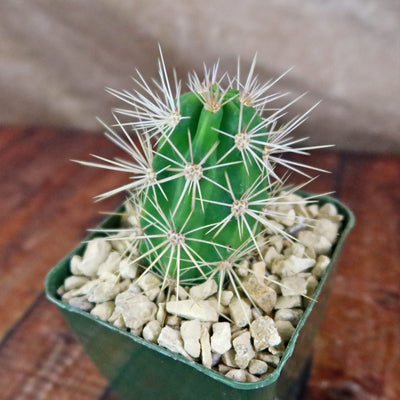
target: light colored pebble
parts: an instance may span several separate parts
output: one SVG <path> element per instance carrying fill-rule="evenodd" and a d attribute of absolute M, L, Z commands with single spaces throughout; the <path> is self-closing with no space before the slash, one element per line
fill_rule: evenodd
<path fill-rule="evenodd" d="M 257 382 L 261 379 L 260 378 L 252 374 L 247 371 L 246 372 L 246 382 L 249 383 Z"/>
<path fill-rule="evenodd" d="M 119 266 L 121 259 L 121 258 L 120 254 L 115 251 L 111 251 L 108 255 L 105 261 L 99 265 L 97 272 L 97 274 L 100 278 L 105 273 L 110 273 L 117 274 L 118 272 Z"/>
<path fill-rule="evenodd" d="M 211 330 L 212 322 L 206 321 L 202 321 L 204 322 L 201 322 L 202 327 L 203 326 L 209 331 Z"/>
<path fill-rule="evenodd" d="M 231 329 L 231 338 L 232 340 L 239 336 L 243 333 L 249 330 L 246 328 L 242 328 L 236 325 L 232 325 L 234 326 Z"/>
<path fill-rule="evenodd" d="M 66 293 L 64 286 L 65 285 L 63 285 L 59 287 L 56 292 L 57 292 L 57 295 L 61 297 Z"/>
<path fill-rule="evenodd" d="M 119 286 L 117 282 L 111 280 L 101 281 L 103 280 L 98 280 L 97 284 L 93 286 L 87 295 L 89 301 L 96 303 L 101 303 L 112 300 L 116 297 L 119 292 Z"/>
<path fill-rule="evenodd" d="M 251 308 L 245 300 L 234 297 L 230 303 L 229 306 L 230 315 L 234 323 L 240 327 L 244 327 L 250 323 L 252 319 L 252 315 Z"/>
<path fill-rule="evenodd" d="M 220 302 L 218 302 L 218 298 L 215 296 L 212 297 L 207 299 L 207 301 L 219 314 L 224 315 L 228 315 L 229 313 L 229 309 Z"/>
<path fill-rule="evenodd" d="M 202 284 L 191 287 L 189 292 L 190 296 L 193 300 L 204 300 L 211 296 L 217 292 L 218 288 L 216 281 L 213 279 L 209 279 L 203 283 Z"/>
<path fill-rule="evenodd" d="M 82 287 L 82 286 L 88 282 L 88 278 L 86 277 L 80 276 L 76 276 L 72 275 L 65 279 L 64 283 L 64 287 L 65 291 L 68 291 Z"/>
<path fill-rule="evenodd" d="M 275 305 L 275 309 L 290 308 L 297 308 L 301 307 L 302 303 L 302 301 L 301 296 L 297 295 L 293 295 L 295 296 L 279 296 Z"/>
<path fill-rule="evenodd" d="M 223 354 L 222 356 L 222 360 L 225 365 L 232 368 L 237 368 L 237 365 L 235 361 L 235 356 L 236 354 L 234 349 L 230 349 L 230 350 Z"/>
<path fill-rule="evenodd" d="M 138 273 L 138 267 L 136 264 L 132 263 L 132 261 L 127 258 L 123 258 L 120 263 L 119 266 L 119 271 L 121 278 L 126 279 L 134 279 L 137 277 Z"/>
<path fill-rule="evenodd" d="M 140 226 L 140 213 L 136 210 L 134 211 L 129 213 L 127 217 L 127 221 L 130 225 L 135 226 Z M 132 202 L 127 202 L 126 204 L 132 205 Z"/>
<path fill-rule="evenodd" d="M 219 372 L 223 374 L 225 374 L 231 370 L 232 368 L 224 364 L 220 363 L 217 368 L 218 372 Z"/>
<path fill-rule="evenodd" d="M 264 351 L 262 352 L 258 352 L 257 354 L 257 358 L 265 362 L 270 366 L 276 368 L 280 360 L 280 358 L 279 356 L 270 354 L 268 351 Z"/>
<path fill-rule="evenodd" d="M 178 329 L 182 321 L 180 317 L 176 315 L 167 315 L 165 320 L 165 324 L 175 328 Z"/>
<path fill-rule="evenodd" d="M 70 261 L 70 269 L 72 274 L 75 275 L 82 275 L 82 272 L 79 267 L 82 261 L 82 257 L 79 255 L 73 255 Z"/>
<path fill-rule="evenodd" d="M 307 296 L 312 296 L 314 293 L 317 287 L 319 282 L 318 281 L 314 276 L 311 276 L 307 278 Z"/>
<path fill-rule="evenodd" d="M 265 362 L 261 360 L 256 359 L 252 359 L 249 363 L 249 370 L 250 374 L 257 375 L 261 375 L 267 372 L 268 370 L 268 364 Z"/>
<path fill-rule="evenodd" d="M 109 320 L 109 319 L 113 313 L 115 308 L 115 303 L 112 301 L 108 301 L 103 303 L 97 304 L 95 306 L 91 311 L 91 314 L 105 321 Z"/>
<path fill-rule="evenodd" d="M 144 339 L 149 341 L 150 342 L 156 343 L 161 331 L 161 324 L 156 320 L 151 320 L 144 326 L 142 334 Z"/>
<path fill-rule="evenodd" d="M 200 347 L 201 345 L 201 360 L 203 365 L 208 368 L 211 368 L 212 364 L 212 355 L 211 350 L 210 337 L 209 330 L 207 325 L 201 324 Z"/>
<path fill-rule="evenodd" d="M 267 316 L 263 316 L 256 319 L 250 325 L 250 330 L 253 340 L 256 351 L 261 351 L 271 346 L 275 346 L 281 343 L 281 338 L 275 325 L 274 321 L 271 317 Z"/>
<path fill-rule="evenodd" d="M 181 336 L 179 331 L 172 328 L 168 326 L 164 326 L 161 330 L 160 334 L 156 342 L 161 346 L 170 350 L 173 352 L 180 354 L 188 358 L 190 358 L 186 351 L 184 350 L 183 343 Z"/>
<path fill-rule="evenodd" d="M 277 232 L 282 231 L 285 229 L 285 226 L 275 220 L 270 219 L 268 223 L 268 225 L 264 226 L 265 230 L 266 233 L 271 235 Z"/>
<path fill-rule="evenodd" d="M 243 282 L 244 287 L 251 297 L 256 304 L 266 313 L 270 313 L 273 309 L 277 299 L 276 293 L 273 289 L 262 282 L 259 282 L 255 276 L 251 276 Z"/>
<path fill-rule="evenodd" d="M 262 235 L 256 238 L 257 246 L 258 246 L 258 250 L 260 250 L 260 253 L 265 253 L 266 249 L 267 250 L 269 243 L 268 244 L 268 239 Z M 251 260 L 252 262 L 249 262 L 249 266 L 254 262 L 257 262 L 257 260 Z"/>
<path fill-rule="evenodd" d="M 198 319 L 202 321 L 218 322 L 218 313 L 207 301 L 203 300 L 196 301 L 190 300 L 182 300 L 180 301 L 170 301 L 166 304 L 166 308 L 167 312 L 171 314 L 175 314 L 183 318 L 188 319 Z"/>
<path fill-rule="evenodd" d="M 241 277 L 243 278 L 247 276 L 249 272 L 249 263 L 247 259 L 246 259 L 242 261 L 241 261 L 238 266 L 236 270 L 237 274 Z"/>
<path fill-rule="evenodd" d="M 337 223 L 343 220 L 343 216 L 339 214 L 334 204 L 330 203 L 325 203 L 319 210 L 318 216 L 323 218 L 327 218 Z"/>
<path fill-rule="evenodd" d="M 200 321 L 196 319 L 197 320 L 183 321 L 180 328 L 181 336 L 183 340 L 184 346 L 185 351 L 192 357 L 197 359 L 200 355 L 200 343 L 201 329 L 201 325 Z"/>
<path fill-rule="evenodd" d="M 283 247 L 283 241 L 282 237 L 281 237 L 277 235 L 274 235 L 269 238 L 269 240 L 270 244 L 275 247 L 275 248 L 279 255 L 282 251 Z"/>
<path fill-rule="evenodd" d="M 109 242 L 102 238 L 96 238 L 88 242 L 87 247 L 83 255 L 81 263 L 77 267 L 83 275 L 91 277 L 95 277 L 97 273 L 99 267 L 106 259 L 111 250 L 111 246 Z"/>
<path fill-rule="evenodd" d="M 317 259 L 315 267 L 312 270 L 313 275 L 317 278 L 320 279 L 328 266 L 329 266 L 330 262 L 330 258 L 328 256 L 324 255 L 319 255 Z"/>
<path fill-rule="evenodd" d="M 118 287 L 119 285 L 119 292 L 123 292 L 128 290 L 130 286 L 131 282 L 131 280 L 129 279 L 124 279 L 123 281 L 119 282 Z"/>
<path fill-rule="evenodd" d="M 211 337 L 211 350 L 216 353 L 223 354 L 228 351 L 231 347 L 231 332 L 230 323 L 226 322 L 217 322 L 212 325 L 213 333 Z"/>
<path fill-rule="evenodd" d="M 181 300 L 185 300 L 189 298 L 189 294 L 188 293 L 182 286 L 178 286 L 178 288 L 175 287 L 174 290 L 175 296 L 176 294 L 177 299 Z"/>
<path fill-rule="evenodd" d="M 113 250 L 117 251 L 118 253 L 122 254 L 129 248 L 129 244 L 128 240 L 116 240 L 116 236 L 117 237 L 120 235 L 121 238 L 123 234 L 125 237 L 126 235 L 122 233 L 120 234 L 111 236 L 111 237 L 108 238 L 111 240 L 109 240 Z"/>
<path fill-rule="evenodd" d="M 81 293 L 80 292 L 80 288 L 76 288 L 78 289 L 73 289 L 69 291 L 63 293 L 62 296 L 62 302 L 67 303 L 68 303 L 69 300 L 74 297 L 80 297 L 84 295 Z"/>
<path fill-rule="evenodd" d="M 318 235 L 325 237 L 329 240 L 330 243 L 332 243 L 336 240 L 338 233 L 338 224 L 334 222 L 329 219 L 323 218 L 316 220 L 315 225 L 313 232 Z"/>
<path fill-rule="evenodd" d="M 282 293 L 281 292 L 280 287 L 280 280 L 278 276 L 271 274 L 269 275 L 267 275 L 266 278 L 265 283 L 271 288 L 278 294 Z"/>
<path fill-rule="evenodd" d="M 156 304 L 165 303 L 166 301 L 167 296 L 165 292 L 166 291 L 160 291 L 160 292 L 155 300 Z"/>
<path fill-rule="evenodd" d="M 280 255 L 274 246 L 269 246 L 267 249 L 267 250 L 264 255 L 264 261 L 268 267 L 269 266 L 270 266 L 274 260 L 278 258 Z"/>
<path fill-rule="evenodd" d="M 268 347 L 268 351 L 273 355 L 281 356 L 284 352 L 286 349 L 286 348 L 283 341 L 279 345 L 273 346 Z"/>
<path fill-rule="evenodd" d="M 236 354 L 235 357 L 235 362 L 239 368 L 243 369 L 247 368 L 250 361 L 254 358 L 256 354 L 252 346 L 250 339 L 250 332 L 246 331 L 239 336 L 234 339 L 232 343 Z"/>
<path fill-rule="evenodd" d="M 113 321 L 113 325 L 120 329 L 125 330 L 127 329 L 125 322 L 121 314 Z"/>
<path fill-rule="evenodd" d="M 261 309 L 254 307 L 252 307 L 251 312 L 252 310 L 252 314 L 253 320 L 258 318 L 264 315 L 264 313 Z"/>
<path fill-rule="evenodd" d="M 320 211 L 320 210 L 317 204 L 309 204 L 311 205 L 307 206 L 307 209 L 309 213 L 310 217 L 314 218 L 318 216 Z"/>
<path fill-rule="evenodd" d="M 290 227 L 291 226 L 296 222 L 296 214 L 294 209 L 290 209 L 287 213 L 279 218 L 279 222 L 286 226 Z"/>
<path fill-rule="evenodd" d="M 95 306 L 90 302 L 89 302 L 87 298 L 85 296 L 81 296 L 79 297 L 73 297 L 68 300 L 69 305 L 75 308 L 79 309 L 83 311 L 89 311 Z"/>
<path fill-rule="evenodd" d="M 298 275 L 293 275 L 291 276 L 283 277 L 281 281 L 281 291 L 283 296 L 304 295 L 307 293 L 307 280 L 304 278 Z"/>
<path fill-rule="evenodd" d="M 232 299 L 234 295 L 235 294 L 231 291 L 227 290 L 223 290 L 221 293 L 221 304 L 224 306 L 229 306 L 230 302 Z"/>
<path fill-rule="evenodd" d="M 305 252 L 305 246 L 299 243 L 295 242 L 293 244 L 285 249 L 284 254 L 287 257 L 291 255 L 301 258 L 303 257 Z"/>
<path fill-rule="evenodd" d="M 140 293 L 142 292 L 140 288 L 137 284 L 136 282 L 132 282 L 129 286 L 127 290 L 128 291 L 134 293 Z"/>
<path fill-rule="evenodd" d="M 334 204 L 330 203 L 326 203 L 320 207 L 318 211 L 318 215 L 322 217 L 333 217 L 337 215 L 338 213 L 337 209 Z"/>
<path fill-rule="evenodd" d="M 295 329 L 291 323 L 292 322 L 281 320 L 277 320 L 279 321 L 275 321 L 275 325 L 278 332 L 283 342 L 287 343 L 290 339 Z"/>
<path fill-rule="evenodd" d="M 303 310 L 299 309 L 278 309 L 275 315 L 275 321 L 290 321 L 293 326 L 297 326 L 303 314 Z"/>
<path fill-rule="evenodd" d="M 317 257 L 317 255 L 314 249 L 309 247 L 306 247 L 305 252 L 305 257 L 310 258 L 315 260 Z"/>
<path fill-rule="evenodd" d="M 79 288 L 75 289 L 77 294 L 80 295 L 87 295 L 93 287 L 94 287 L 101 281 L 98 279 L 92 279 L 94 280 L 90 280 Z"/>
<path fill-rule="evenodd" d="M 322 236 L 310 231 L 301 231 L 298 236 L 298 240 L 307 247 L 311 248 L 318 254 L 329 254 L 332 244 L 326 237 Z"/>
<path fill-rule="evenodd" d="M 224 375 L 227 377 L 239 382 L 246 382 L 247 380 L 247 375 L 245 370 L 241 369 L 231 369 Z"/>
<path fill-rule="evenodd" d="M 156 315 L 156 320 L 162 325 L 164 325 L 167 313 L 166 312 L 166 304 L 164 303 L 158 303 L 158 309 Z"/>
<path fill-rule="evenodd" d="M 115 310 L 115 302 L 114 304 L 114 310 L 110 317 L 109 316 L 108 322 L 113 323 L 120 317 L 122 318 L 121 315 L 121 313 Z"/>
<path fill-rule="evenodd" d="M 282 256 L 281 256 L 274 259 L 271 264 L 270 269 L 273 275 L 277 276 L 281 276 L 283 267 L 284 267 L 284 262 L 286 259 Z"/>
<path fill-rule="evenodd" d="M 154 318 L 157 310 L 157 306 L 152 302 L 143 294 L 138 294 L 127 291 L 122 293 L 118 294 L 115 300 L 116 307 L 116 311 L 120 313 L 124 320 L 126 326 L 130 328 L 135 330 L 141 328 L 145 324 Z"/>
<path fill-rule="evenodd" d="M 264 279 L 266 272 L 266 264 L 264 261 L 260 261 L 255 263 L 252 265 L 253 272 L 254 270 L 254 275 L 261 284 L 264 284 L 265 280 Z"/>
<path fill-rule="evenodd" d="M 161 280 L 153 274 L 151 273 L 147 273 L 140 276 L 140 278 L 136 281 L 137 285 L 141 288 L 144 293 L 150 300 L 154 300 L 156 298 L 160 291 L 161 287 Z"/>
<path fill-rule="evenodd" d="M 315 265 L 315 260 L 310 258 L 302 258 L 292 255 L 286 259 L 282 261 L 282 265 L 281 276 L 289 276 L 297 274 L 307 270 L 311 268 Z"/>
<path fill-rule="evenodd" d="M 143 326 L 140 327 L 136 329 L 132 329 L 131 327 L 130 332 L 131 334 L 137 336 L 142 336 L 143 332 Z"/>

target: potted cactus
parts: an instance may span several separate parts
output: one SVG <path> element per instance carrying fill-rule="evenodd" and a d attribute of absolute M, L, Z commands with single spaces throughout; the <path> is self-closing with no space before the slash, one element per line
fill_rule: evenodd
<path fill-rule="evenodd" d="M 324 305 L 324 296 L 320 294 L 328 273 L 353 222 L 351 212 L 335 200 L 324 195 L 308 195 L 300 191 L 310 179 L 309 172 L 321 169 L 281 158 L 282 153 L 306 154 L 319 146 L 310 147 L 302 145 L 303 139 L 293 139 L 290 134 L 307 116 L 310 111 L 283 124 L 279 121 L 292 102 L 278 109 L 269 109 L 269 103 L 285 95 L 269 93 L 272 81 L 262 85 L 254 74 L 255 58 L 245 81 L 241 82 L 239 65 L 236 77 L 218 76 L 218 63 L 211 69 L 205 68 L 203 80 L 194 72 L 189 78 L 189 90 L 181 95 L 181 83 L 176 77 L 171 84 L 160 50 L 159 79 L 152 88 L 139 73 L 135 92 L 109 90 L 130 107 L 114 111 L 115 124 L 106 127 L 106 136 L 130 155 L 130 160 L 97 158 L 94 162 L 81 162 L 87 165 L 121 171 L 130 174 L 131 181 L 100 196 L 105 197 L 125 190 L 128 194 L 127 201 L 82 244 L 51 271 L 45 281 L 48 298 L 57 304 L 86 350 L 123 398 L 252 399 L 294 398 L 299 389 L 299 377 L 305 374 L 310 360 L 310 344 Z M 299 173 L 307 179 L 305 184 L 293 187 L 287 185 L 288 173 Z"/>

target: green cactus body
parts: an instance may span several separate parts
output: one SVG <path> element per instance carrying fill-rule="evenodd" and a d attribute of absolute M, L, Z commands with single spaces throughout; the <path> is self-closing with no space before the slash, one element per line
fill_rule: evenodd
<path fill-rule="evenodd" d="M 257 221 L 249 215 L 243 216 L 246 220 L 241 228 L 237 221 L 238 216 L 233 215 L 222 229 L 211 229 L 229 216 L 235 206 L 232 193 L 237 200 L 236 207 L 243 207 L 239 200 L 251 187 L 260 192 L 253 200 L 266 197 L 266 183 L 260 180 L 260 169 L 255 160 L 245 163 L 240 149 L 239 136 L 243 127 L 247 132 L 262 123 L 262 119 L 255 108 L 242 105 L 238 97 L 239 91 L 230 89 L 219 102 L 213 110 L 198 99 L 198 94 L 190 92 L 181 96 L 180 103 L 181 120 L 169 135 L 161 138 L 152 164 L 155 171 L 162 171 L 157 178 L 162 183 L 144 199 L 141 224 L 148 239 L 141 244 L 141 253 L 150 252 L 146 262 L 151 263 L 164 275 L 185 280 L 186 284 L 207 277 L 216 261 L 228 258 L 233 250 L 249 242 L 258 232 Z M 183 168 L 184 175 L 176 178 L 176 173 Z M 165 230 L 168 230 L 171 241 L 166 240 Z M 263 205 L 255 205 L 254 210 L 260 211 Z M 260 145 L 259 154 L 264 149 Z M 151 253 L 151 248 L 159 250 Z M 184 241 L 181 246 L 179 240 Z"/>
<path fill-rule="evenodd" d="M 282 158 L 282 153 L 308 154 L 309 150 L 326 146 L 298 146 L 304 139 L 290 138 L 291 132 L 305 120 L 310 110 L 286 123 L 278 125 L 280 118 L 297 98 L 263 118 L 261 114 L 270 102 L 284 95 L 279 93 L 267 94 L 273 82 L 260 84 L 254 75 L 255 57 L 244 84 L 240 79 L 240 67 L 234 78 L 225 74 L 218 79 L 218 63 L 210 69 L 206 68 L 203 81 L 194 72 L 189 79 L 190 92 L 180 95 L 181 82 L 175 78 L 175 91 L 171 89 L 163 58 L 160 52 L 159 69 L 159 81 L 152 87 L 140 76 L 135 80 L 139 88 L 133 92 L 108 90 L 133 108 L 117 109 L 113 113 L 119 132 L 105 124 L 107 137 L 126 152 L 133 160 L 109 159 L 95 156 L 101 162 L 82 162 L 87 165 L 130 173 L 132 182 L 98 196 L 102 198 L 127 190 L 131 193 L 128 204 L 134 212 L 136 224 L 139 213 L 141 235 L 136 228 L 127 232 L 129 244 L 128 254 L 131 262 L 146 267 L 141 276 L 151 271 L 161 276 L 163 287 L 182 283 L 190 285 L 206 279 L 217 279 L 221 291 L 226 276 L 234 286 L 241 286 L 236 270 L 241 260 L 254 251 L 261 253 L 264 231 L 273 232 L 291 240 L 284 227 L 271 220 L 284 214 L 276 209 L 285 204 L 294 204 L 298 200 L 290 200 L 288 195 L 303 187 L 305 184 L 289 189 L 283 186 L 286 181 L 275 172 L 276 165 L 310 178 L 302 169 L 323 170 Z M 126 126 L 134 129 L 137 139 L 135 143 Z M 129 117 L 128 122 L 121 122 L 117 114 Z M 156 147 L 152 143 L 151 138 L 157 138 Z M 221 82 L 227 82 L 226 90 Z"/>

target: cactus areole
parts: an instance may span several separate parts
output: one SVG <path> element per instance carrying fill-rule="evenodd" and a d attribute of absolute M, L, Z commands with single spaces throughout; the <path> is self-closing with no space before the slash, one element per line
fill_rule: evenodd
<path fill-rule="evenodd" d="M 245 81 L 241 83 L 239 62 L 237 76 L 218 76 L 218 64 L 204 71 L 204 80 L 194 73 L 189 78 L 189 91 L 181 95 L 181 82 L 175 78 L 174 85 L 170 83 L 162 55 L 159 64 L 159 79 L 152 88 L 140 74 L 135 81 L 139 88 L 133 92 L 108 90 L 129 105 L 130 109 L 115 109 L 114 115 L 118 132 L 106 124 L 106 136 L 129 154 L 132 160 L 108 160 L 97 156 L 102 162 L 83 162 L 87 165 L 128 172 L 133 182 L 101 195 L 105 197 L 126 189 L 130 193 L 129 202 L 139 215 L 141 232 L 129 233 L 131 261 L 162 277 L 164 284 L 197 284 L 207 279 L 215 279 L 222 288 L 225 278 L 239 281 L 234 267 L 252 252 L 257 252 L 263 241 L 265 227 L 280 235 L 290 236 L 282 228 L 269 222 L 276 212 L 272 206 L 285 203 L 286 197 L 281 194 L 297 190 L 284 187 L 285 179 L 279 176 L 275 167 L 279 164 L 287 170 L 310 177 L 303 169 L 318 169 L 280 157 L 284 152 L 306 154 L 308 150 L 322 146 L 306 147 L 297 145 L 305 139 L 295 139 L 289 136 L 294 129 L 304 121 L 310 110 L 282 125 L 279 120 L 296 98 L 280 109 L 267 107 L 269 103 L 284 95 L 280 93 L 268 93 L 274 82 L 260 84 L 254 74 L 255 58 Z M 273 109 L 266 116 L 264 109 Z M 128 118 L 122 122 L 119 115 Z M 136 137 L 131 136 L 132 129 Z"/>

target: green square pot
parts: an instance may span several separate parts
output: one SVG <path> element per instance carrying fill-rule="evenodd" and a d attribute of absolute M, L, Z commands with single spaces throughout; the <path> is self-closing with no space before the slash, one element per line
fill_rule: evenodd
<path fill-rule="evenodd" d="M 147 400 L 151 399 L 174 400 L 224 400 L 254 400 L 258 399 L 269 400 L 293 400 L 297 398 L 304 384 L 311 362 L 313 341 L 322 319 L 340 251 L 347 235 L 354 224 L 354 216 L 347 207 L 335 199 L 327 196 L 322 196 L 319 200 L 320 204 L 333 203 L 344 217 L 339 237 L 331 255 L 332 260 L 312 297 L 318 301 L 309 303 L 275 371 L 266 378 L 254 383 L 245 383 L 237 382 L 186 358 L 115 327 L 95 317 L 89 313 L 76 309 L 62 302 L 57 294 L 57 290 L 70 274 L 69 266 L 71 257 L 76 254 L 82 255 L 86 245 L 82 243 L 54 267 L 46 277 L 46 294 L 49 300 L 56 304 L 76 337 L 102 374 L 109 380 L 110 384 L 122 399 Z M 102 227 L 110 228 L 119 226 L 119 217 L 113 216 L 103 222 Z M 87 239 L 96 236 L 91 234 Z"/>

